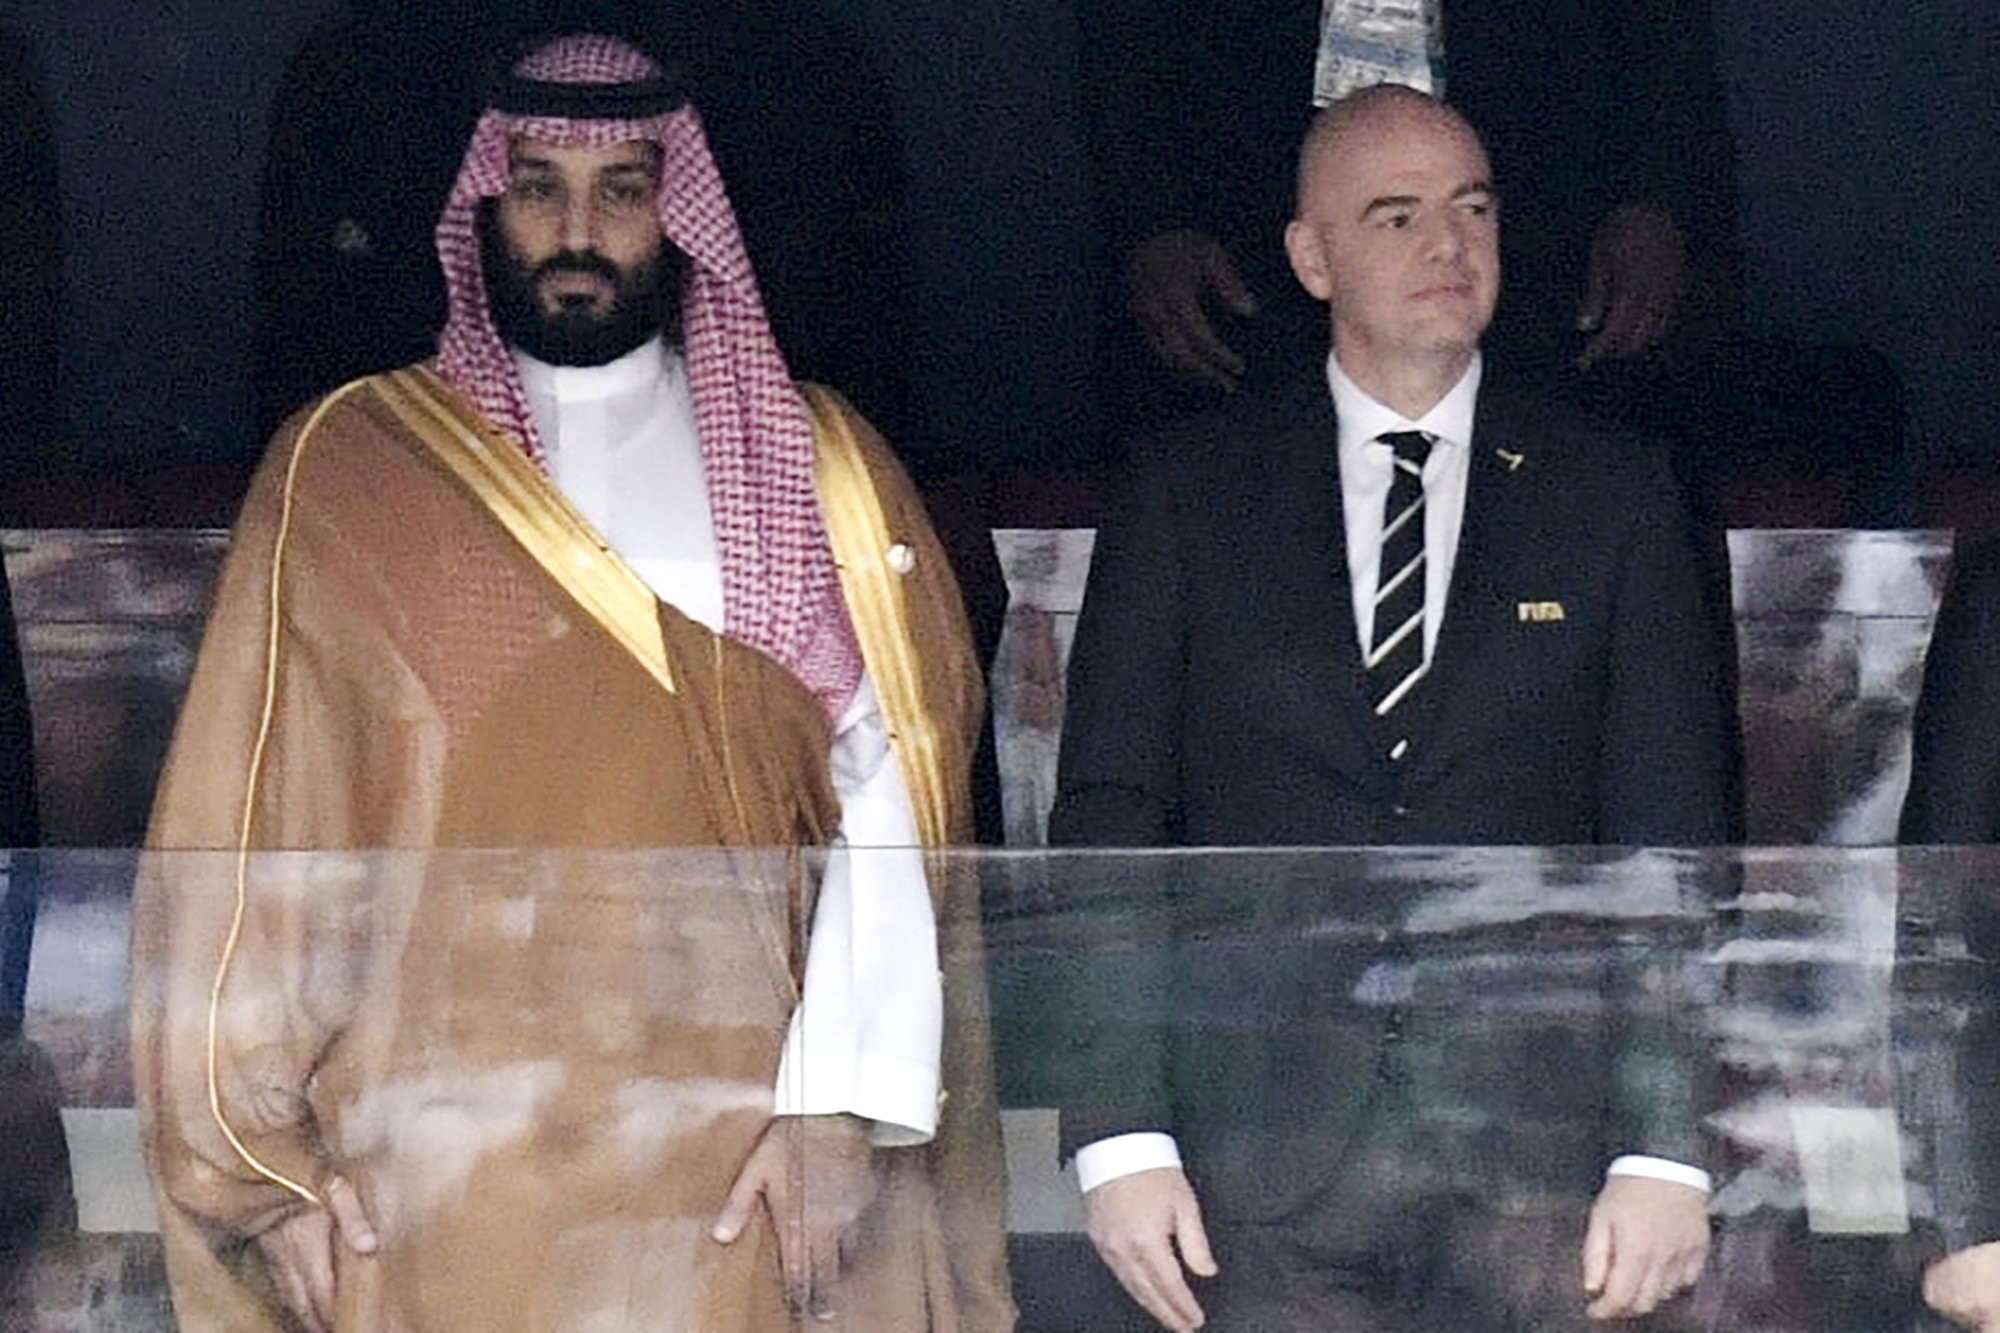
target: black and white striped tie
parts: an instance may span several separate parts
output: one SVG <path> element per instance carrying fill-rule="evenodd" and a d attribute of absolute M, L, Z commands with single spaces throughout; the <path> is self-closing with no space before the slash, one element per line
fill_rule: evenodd
<path fill-rule="evenodd" d="M 1422 431 L 1388 432 L 1377 438 L 1394 449 L 1392 480 L 1386 501 L 1378 578 L 1373 611 L 1373 641 L 1366 659 L 1376 716 L 1387 717 L 1426 673 L 1424 630 L 1426 590 L 1424 464 L 1434 440 Z"/>

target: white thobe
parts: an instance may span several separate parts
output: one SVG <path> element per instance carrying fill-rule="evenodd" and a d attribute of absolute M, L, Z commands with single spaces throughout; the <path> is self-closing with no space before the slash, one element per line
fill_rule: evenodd
<path fill-rule="evenodd" d="M 774 1093 L 775 1114 L 853 1113 L 874 1122 L 874 1140 L 882 1146 L 923 1142 L 936 1131 L 942 1015 L 935 922 L 910 802 L 873 686 L 866 674 L 835 729 L 829 762 L 842 817 L 811 922 L 801 1003 L 791 1018 Z M 685 362 L 656 339 L 602 367 L 555 367 L 515 353 L 552 479 L 576 509 L 661 599 L 717 633 L 723 629 L 724 606 L 721 564 Z"/>

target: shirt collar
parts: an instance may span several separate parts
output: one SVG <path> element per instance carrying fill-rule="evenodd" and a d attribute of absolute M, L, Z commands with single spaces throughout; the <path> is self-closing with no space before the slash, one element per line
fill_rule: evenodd
<path fill-rule="evenodd" d="M 615 360 L 599 366 L 555 366 L 537 359 L 518 349 L 511 349 L 525 389 L 532 398 L 542 398 L 559 404 L 601 400 L 636 390 L 668 373 L 669 355 L 662 337 L 656 336 Z"/>
<path fill-rule="evenodd" d="M 1338 447 L 1344 457 L 1355 454 L 1387 431 L 1422 430 L 1441 442 L 1466 447 L 1471 446 L 1477 393 L 1482 373 L 1482 357 L 1476 350 L 1463 374 L 1442 399 L 1418 419 L 1411 420 L 1371 397 L 1352 381 L 1340 365 L 1337 356 L 1329 352 L 1327 374 L 1339 429 Z"/>

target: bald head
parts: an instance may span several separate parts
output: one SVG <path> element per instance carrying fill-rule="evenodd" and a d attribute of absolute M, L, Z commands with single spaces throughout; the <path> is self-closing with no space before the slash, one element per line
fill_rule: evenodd
<path fill-rule="evenodd" d="M 1325 109 L 1314 121 L 1301 151 L 1296 214 L 1284 237 L 1294 272 L 1309 292 L 1329 305 L 1333 349 L 1347 375 L 1373 396 L 1413 419 L 1434 404 L 1462 375 L 1492 314 L 1499 283 L 1497 222 L 1488 161 L 1475 133 L 1462 117 L 1427 95 L 1402 86 L 1382 85 L 1357 92 Z"/>
<path fill-rule="evenodd" d="M 1339 165 L 1342 147 L 1356 137 L 1392 136 L 1422 124 L 1465 136 L 1485 162 L 1485 153 L 1473 128 L 1461 115 L 1431 95 L 1400 84 L 1386 83 L 1362 88 L 1327 105 L 1314 116 L 1299 149 L 1296 171 L 1296 215 L 1307 216 L 1307 204 L 1327 171 Z"/>

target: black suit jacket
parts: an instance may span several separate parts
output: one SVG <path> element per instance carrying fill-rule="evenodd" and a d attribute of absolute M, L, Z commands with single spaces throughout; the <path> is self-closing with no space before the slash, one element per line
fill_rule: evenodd
<path fill-rule="evenodd" d="M 1167 432 L 1136 460 L 1120 507 L 1099 537 L 1072 661 L 1052 840 L 1087 845 L 1637 844 L 1699 846 L 1727 841 L 1728 699 L 1689 525 L 1662 456 L 1508 393 L 1489 376 L 1480 398 L 1460 549 L 1430 673 L 1385 728 L 1371 715 L 1349 591 L 1334 412 L 1323 381 L 1230 407 Z"/>
<path fill-rule="evenodd" d="M 2000 842 L 2000 756 L 1996 756 L 1995 737 L 2000 734 L 2000 666 L 1993 649 L 2000 640 L 2000 542 L 1956 549 L 1926 655 L 1921 693 L 1913 722 L 1911 779 L 1900 820 L 1899 841 L 1908 844 L 1988 844 Z M 1957 880 L 1967 942 L 1981 966 L 1976 1007 L 1956 1049 L 1960 1096 L 1970 1133 L 1974 1178 L 1985 1187 L 1971 1210 L 1974 1242 L 2000 1239 L 2000 1201 L 1992 1184 L 2000 1181 L 2000 1109 L 1994 1105 L 2000 1082 L 2000 895 L 1994 894 L 1990 862 L 1980 857 L 1955 867 L 1924 860 L 1914 864 Z"/>
<path fill-rule="evenodd" d="M 1911 780 L 1900 818 L 1899 841 L 1906 843 L 1977 844 L 2000 842 L 2000 757 L 1996 757 L 1995 736 L 2000 734 L 2000 662 L 1995 661 L 1994 647 L 2000 643 L 2000 543 L 1957 550 L 1927 651 L 1921 692 L 1913 723 Z"/>
<path fill-rule="evenodd" d="M 1728 697 L 1683 508 L 1660 454 L 1508 394 L 1490 371 L 1481 393 L 1460 546 L 1431 672 L 1384 728 L 1368 704 L 1349 590 L 1334 413 L 1324 379 L 1181 424 L 1138 455 L 1118 511 L 1100 534 L 1074 650 L 1052 840 L 1094 846 L 1481 844 L 1716 844 L 1727 840 Z M 1355 983 L 1372 959 L 1351 937 L 1295 930 L 1297 911 L 1258 938 L 1217 930 L 1213 917 L 1255 920 L 1218 899 L 1256 887 L 1219 885 L 1199 860 L 1139 866 L 1161 883 L 1124 886 L 1126 937 L 1077 969 L 1091 983 L 1061 1015 L 1078 1027 L 1047 1044 L 1070 1058 L 1062 1117 L 1066 1150 L 1111 1134 L 1152 1128 L 1179 1134 L 1202 1194 L 1219 1220 L 1278 1216 L 1327 1190 L 1373 1190 L 1346 1167 L 1354 1140 L 1378 1121 L 1398 1013 L 1354 1003 Z M 1575 1046 L 1554 1060 L 1538 1047 L 1518 1088 L 1569 1100 L 1545 1122 L 1592 1125 L 1600 1139 L 1562 1143 L 1574 1184 L 1594 1179 L 1613 1150 L 1691 1158 L 1697 1147 L 1683 1105 L 1662 1122 L 1621 1099 L 1611 1072 L 1625 1033 L 1585 1026 L 1543 1035 Z M 1379 904 L 1341 902 L 1352 886 L 1282 882 L 1269 893 L 1365 920 Z"/>

